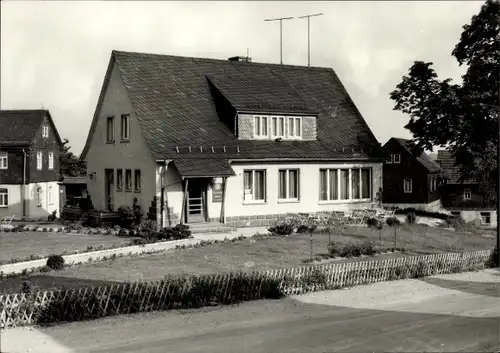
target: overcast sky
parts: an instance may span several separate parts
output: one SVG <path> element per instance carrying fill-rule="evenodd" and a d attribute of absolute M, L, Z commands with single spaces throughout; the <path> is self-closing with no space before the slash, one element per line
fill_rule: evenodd
<path fill-rule="evenodd" d="M 479 12 L 483 1 L 433 1 L 411 2 L 407 1 L 271 2 L 200 2 L 179 1 L 163 2 L 33 1 L 1 1 L 1 109 L 38 109 L 42 107 L 50 110 L 61 136 L 70 139 L 73 152 L 80 153 L 85 142 L 112 49 L 131 51 L 224 59 L 237 55 L 245 55 L 248 47 L 253 62 L 279 63 L 279 23 L 263 22 L 266 18 L 298 16 L 323 12 L 323 16 L 311 19 L 311 60 L 313 66 L 331 67 L 335 70 L 379 141 L 384 144 L 391 136 L 410 137 L 404 127 L 409 118 L 394 111 L 389 95 L 415 60 L 433 61 L 440 77 L 460 78 L 464 68 L 459 68 L 451 53 L 460 36 L 463 25 L 470 22 L 471 16 Z M 294 19 L 283 23 L 283 60 L 285 64 L 307 65 L 307 20 Z"/>

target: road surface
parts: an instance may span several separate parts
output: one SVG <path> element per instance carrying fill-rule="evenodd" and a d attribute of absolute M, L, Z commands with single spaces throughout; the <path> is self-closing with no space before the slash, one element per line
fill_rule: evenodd
<path fill-rule="evenodd" d="M 468 352 L 498 352 L 500 332 L 500 272 L 495 269 L 480 272 L 431 277 L 423 279 L 379 283 L 342 290 L 320 292 L 273 301 L 259 301 L 244 303 L 239 306 L 151 313 L 115 317 L 89 322 L 82 322 L 37 329 L 17 328 L 2 332 L 0 352 L 103 353 L 161 353 L 168 352 L 191 353 L 232 353 L 237 352 L 264 353 L 377 352 Z"/>

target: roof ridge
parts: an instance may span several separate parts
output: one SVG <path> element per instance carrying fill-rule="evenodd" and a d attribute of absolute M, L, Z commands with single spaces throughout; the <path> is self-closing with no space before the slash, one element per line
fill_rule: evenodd
<path fill-rule="evenodd" d="M 230 64 L 239 63 L 239 62 L 230 61 L 226 59 L 221 59 L 201 57 L 188 56 L 180 55 L 164 54 L 156 53 L 150 53 L 131 51 L 116 50 L 112 50 L 112 55 L 136 56 L 155 57 L 165 57 L 183 59 L 191 59 L 208 62 L 225 62 Z M 246 65 L 255 65 L 259 66 L 263 65 L 270 66 L 290 68 L 301 69 L 321 70 L 326 71 L 334 71 L 331 67 L 314 66 L 292 65 L 288 64 L 284 64 L 261 62 L 251 62 L 246 62 L 240 63 Z"/>

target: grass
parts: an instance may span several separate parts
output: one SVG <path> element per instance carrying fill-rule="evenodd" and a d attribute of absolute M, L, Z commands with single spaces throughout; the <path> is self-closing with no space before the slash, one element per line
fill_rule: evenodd
<path fill-rule="evenodd" d="M 105 249 L 117 244 L 124 244 L 129 242 L 133 239 L 128 237 L 122 238 L 111 235 L 95 235 L 73 234 L 50 232 L 39 232 L 27 231 L 25 232 L 9 232 L 0 234 L 0 243 L 2 251 L 0 253 L 0 261 L 8 261 L 14 258 L 25 259 L 33 255 L 39 256 L 40 255 L 47 256 L 51 254 L 60 254 L 63 252 L 85 251 L 90 246 L 95 248 L 102 245 Z"/>
<path fill-rule="evenodd" d="M 308 266 L 304 261 L 310 258 L 310 234 L 294 234 L 288 237 L 266 237 L 254 239 L 246 239 L 232 243 L 215 244 L 191 249 L 169 251 L 165 253 L 130 258 L 124 257 L 104 262 L 70 267 L 63 270 L 30 276 L 28 280 L 42 288 L 50 288 L 54 286 L 62 286 L 73 287 L 103 285 L 112 282 L 119 282 L 160 279 L 169 274 L 193 274 L 212 273 L 251 269 L 272 269 L 289 267 Z M 489 238 L 457 231 L 452 231 L 420 225 L 402 225 L 397 230 L 396 248 L 405 248 L 405 253 L 391 253 L 378 256 L 375 259 L 383 259 L 392 257 L 455 251 L 493 249 L 496 238 Z M 381 247 L 393 247 L 394 228 L 386 227 L 381 231 L 365 228 L 348 227 L 337 231 L 331 236 L 331 240 L 342 244 L 372 242 Z M 329 238 L 327 234 L 313 234 L 313 246 L 314 258 L 326 253 Z M 0 292 L 18 292 L 24 277 L 0 279 Z M 356 259 L 345 259 L 341 261 L 364 261 L 371 258 L 365 257 Z"/>

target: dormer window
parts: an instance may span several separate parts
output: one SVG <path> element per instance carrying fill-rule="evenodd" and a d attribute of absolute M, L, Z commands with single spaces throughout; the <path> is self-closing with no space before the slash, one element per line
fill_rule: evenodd
<path fill-rule="evenodd" d="M 288 123 L 289 133 L 289 137 L 292 138 L 300 138 L 301 136 L 302 125 L 300 117 L 290 117 Z"/>
<path fill-rule="evenodd" d="M 272 120 L 272 137 L 275 138 L 282 137 L 282 139 L 285 135 L 285 118 L 283 117 L 277 117 L 275 116 L 271 118 Z"/>
<path fill-rule="evenodd" d="M 49 127 L 45 125 L 43 125 L 42 128 L 42 137 L 44 138 L 48 138 L 49 134 Z"/>
<path fill-rule="evenodd" d="M 268 117 L 266 116 L 255 116 L 254 121 L 254 135 L 257 137 L 268 137 Z"/>

